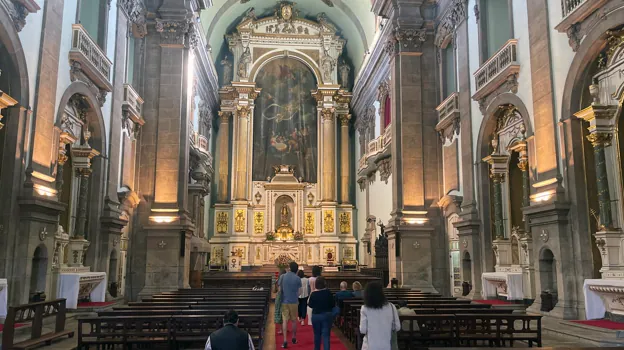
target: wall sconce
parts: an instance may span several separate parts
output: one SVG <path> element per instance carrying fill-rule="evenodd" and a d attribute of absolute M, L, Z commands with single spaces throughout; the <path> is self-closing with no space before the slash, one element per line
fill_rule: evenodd
<path fill-rule="evenodd" d="M 150 221 L 152 221 L 156 223 L 170 223 L 176 220 L 177 218 L 177 216 L 150 216 Z"/>

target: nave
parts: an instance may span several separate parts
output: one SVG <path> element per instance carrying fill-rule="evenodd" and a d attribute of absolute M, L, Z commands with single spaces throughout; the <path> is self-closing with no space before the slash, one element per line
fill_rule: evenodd
<path fill-rule="evenodd" d="M 49 349 L 149 348 L 154 349 L 203 349 L 209 335 L 223 326 L 223 314 L 232 308 L 239 314 L 239 328 L 249 333 L 256 349 L 279 349 L 283 336 L 277 332 L 281 325 L 274 324 L 275 300 L 275 272 L 213 272 L 203 274 L 203 287 L 154 294 L 137 302 L 115 303 L 104 305 L 87 304 L 76 312 L 66 313 L 62 299 L 54 326 L 59 327 L 58 320 L 66 318 L 65 325 L 52 331 L 62 337 L 72 332 L 73 338 L 49 342 L 38 340 Z M 390 303 L 406 302 L 408 308 L 415 311 L 415 316 L 400 316 L 402 328 L 397 337 L 400 349 L 472 347 L 534 347 L 554 345 L 594 345 L 580 341 L 570 344 L 559 338 L 545 336 L 542 327 L 542 316 L 527 314 L 521 305 L 512 305 L 498 299 L 475 301 L 405 288 L 385 288 L 384 293 Z M 361 350 L 363 337 L 359 331 L 361 297 L 342 300 L 340 315 L 335 319 L 331 338 L 332 350 Z M 30 312 L 14 313 L 12 307 L 7 321 L 20 326 L 16 329 L 14 346 L 1 349 L 22 348 L 20 344 L 29 346 L 37 344 L 36 338 L 29 342 L 23 340 L 34 335 L 38 320 L 26 320 Z M 323 272 L 333 294 L 339 292 L 340 281 L 360 278 L 364 284 L 379 282 L 379 278 L 357 272 Z M 298 327 L 298 344 L 289 344 L 289 349 L 311 349 L 313 342 L 312 326 L 308 325 Z M 43 322 L 43 333 L 48 332 L 51 322 Z M 23 310 L 33 310 L 37 313 L 37 303 Z M 271 271 L 270 267 L 264 266 L 262 271 Z M 5 331 L 2 344 L 7 344 Z"/>

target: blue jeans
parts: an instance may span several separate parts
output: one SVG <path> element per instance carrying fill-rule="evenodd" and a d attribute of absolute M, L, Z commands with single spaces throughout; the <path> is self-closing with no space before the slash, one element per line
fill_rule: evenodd
<path fill-rule="evenodd" d="M 330 350 L 330 335 L 331 329 L 333 322 L 333 317 L 331 312 L 328 312 L 320 314 L 312 314 L 312 322 L 314 334 L 314 350 L 321 350 L 321 338 L 323 343 L 323 350 Z"/>

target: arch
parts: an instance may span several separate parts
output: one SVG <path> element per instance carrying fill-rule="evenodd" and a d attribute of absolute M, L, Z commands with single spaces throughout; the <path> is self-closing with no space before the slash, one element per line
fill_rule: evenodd
<path fill-rule="evenodd" d="M 624 7 L 619 7 L 608 13 L 604 14 L 600 21 L 597 21 L 596 25 L 589 30 L 579 46 L 569 68 L 562 95 L 561 120 L 566 120 L 571 118 L 573 114 L 579 110 L 581 106 L 573 106 L 573 103 L 579 103 L 585 87 L 582 83 L 585 78 L 586 68 L 595 60 L 606 44 L 606 37 L 605 33 L 609 30 L 624 24 Z"/>
<path fill-rule="evenodd" d="M 80 81 L 75 81 L 67 87 L 61 98 L 58 106 L 57 115 L 55 122 L 55 126 L 60 126 L 65 107 L 74 95 L 81 95 L 84 97 L 90 108 L 87 117 L 89 121 L 89 125 L 93 128 L 91 140 L 97 140 L 97 145 L 92 144 L 93 147 L 99 151 L 102 158 L 107 158 L 106 135 L 106 128 L 102 112 L 97 98 L 93 93 L 88 85 Z"/>
<path fill-rule="evenodd" d="M 548 292 L 553 295 L 551 305 L 542 305 L 542 311 L 551 311 L 554 306 L 556 305 L 558 292 L 557 265 L 557 260 L 551 249 L 547 247 L 543 247 L 539 255 L 539 273 L 541 292 Z"/>
<path fill-rule="evenodd" d="M 265 65 L 273 60 L 286 57 L 287 58 L 292 58 L 298 60 L 310 68 L 315 78 L 318 86 L 324 84 L 320 70 L 315 61 L 307 55 L 295 50 L 291 50 L 275 49 L 263 55 L 257 59 L 252 68 L 249 75 L 249 80 L 255 82 L 258 74 Z"/>
<path fill-rule="evenodd" d="M 34 295 L 40 292 L 45 292 L 47 279 L 48 253 L 47 247 L 42 243 L 36 247 L 34 251 L 32 260 L 30 280 L 29 299 L 31 300 Z"/>
<path fill-rule="evenodd" d="M 470 253 L 467 251 L 465 251 L 462 257 L 462 280 L 463 278 L 462 287 L 463 291 L 462 292 L 462 296 L 465 296 L 469 294 L 470 290 L 472 275 L 472 262 Z"/>
<path fill-rule="evenodd" d="M 2 43 L 8 52 L 19 79 L 15 80 L 19 85 L 17 88 L 20 94 L 11 97 L 16 99 L 20 105 L 26 108 L 30 107 L 30 94 L 28 72 L 25 56 L 21 42 L 10 16 L 4 7 L 0 5 L 0 38 L 3 38 Z"/>
<path fill-rule="evenodd" d="M 117 249 L 112 249 L 109 258 L 108 275 L 109 281 L 108 286 L 109 290 L 109 294 L 114 297 L 118 296 L 119 285 L 118 284 L 118 267 L 119 255 Z"/>

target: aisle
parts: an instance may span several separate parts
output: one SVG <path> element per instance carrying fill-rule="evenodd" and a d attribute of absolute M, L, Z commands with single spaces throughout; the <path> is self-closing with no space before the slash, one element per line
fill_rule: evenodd
<path fill-rule="evenodd" d="M 288 341 L 288 349 L 302 349 L 308 350 L 313 349 L 314 343 L 314 335 L 312 326 L 308 326 L 306 321 L 305 327 L 298 323 L 297 330 L 297 344 L 292 344 L 291 337 L 292 339 L 292 334 L 290 330 L 291 326 L 289 324 Z M 330 339 L 330 346 L 331 350 L 349 350 L 342 343 L 336 334 L 332 331 Z M 282 334 L 277 334 L 277 327 L 281 327 L 281 325 L 276 325 L 275 336 L 275 349 L 282 349 L 282 344 L 284 340 Z"/>

